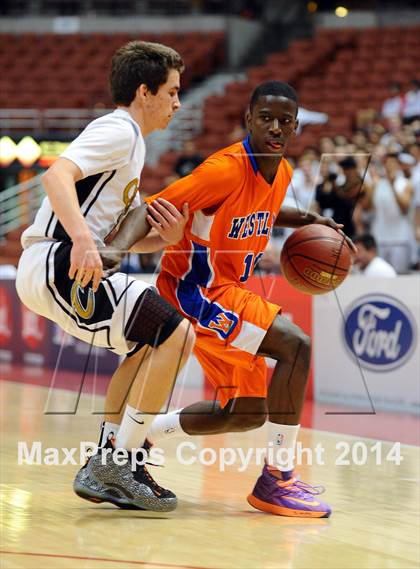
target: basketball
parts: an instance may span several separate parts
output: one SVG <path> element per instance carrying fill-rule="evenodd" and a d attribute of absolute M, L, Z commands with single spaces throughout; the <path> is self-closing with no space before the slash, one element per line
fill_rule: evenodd
<path fill-rule="evenodd" d="M 350 249 L 346 242 L 344 237 L 331 227 L 318 224 L 312 224 L 298 229 L 287 239 L 282 249 L 280 261 L 283 275 L 294 288 L 311 295 L 324 294 L 337 288 L 344 280 L 349 272 L 352 262 Z"/>

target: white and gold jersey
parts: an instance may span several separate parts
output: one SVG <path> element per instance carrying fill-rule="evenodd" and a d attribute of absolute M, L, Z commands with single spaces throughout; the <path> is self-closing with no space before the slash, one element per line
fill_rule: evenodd
<path fill-rule="evenodd" d="M 79 205 L 94 239 L 99 246 L 104 245 L 104 240 L 128 211 L 132 207 L 140 205 L 138 192 L 141 172 L 145 162 L 145 143 L 139 126 L 124 109 L 116 109 L 115 111 L 92 121 L 68 147 L 61 156 L 75 163 L 81 170 L 83 178 L 76 183 L 76 187 Z M 70 241 L 70 238 L 52 210 L 48 197 L 45 197 L 33 223 L 22 235 L 22 245 L 24 249 L 36 241 Z"/>

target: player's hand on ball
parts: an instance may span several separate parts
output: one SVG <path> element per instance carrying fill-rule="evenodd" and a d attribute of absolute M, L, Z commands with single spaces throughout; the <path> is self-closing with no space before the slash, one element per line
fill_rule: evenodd
<path fill-rule="evenodd" d="M 344 233 L 342 229 L 345 226 L 342 224 L 338 224 L 334 219 L 330 217 L 326 217 L 318 215 L 314 221 L 315 223 L 328 226 L 336 230 L 339 234 L 343 236 L 352 253 L 357 253 L 357 248 L 351 239 Z"/>
<path fill-rule="evenodd" d="M 183 238 L 185 226 L 189 218 L 189 210 L 187 202 L 184 204 L 181 212 L 170 202 L 162 198 L 158 198 L 148 205 L 148 214 L 146 219 L 168 245 L 177 243 Z"/>

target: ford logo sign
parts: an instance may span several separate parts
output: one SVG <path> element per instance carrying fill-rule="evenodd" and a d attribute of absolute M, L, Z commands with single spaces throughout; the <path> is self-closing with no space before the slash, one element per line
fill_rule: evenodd
<path fill-rule="evenodd" d="M 358 360 L 361 366 L 374 371 L 386 371 L 394 369 L 400 366 L 410 358 L 416 345 L 416 325 L 410 312 L 401 302 L 390 296 L 377 294 L 361 297 L 351 305 L 345 314 L 344 335 L 346 345 Z"/>

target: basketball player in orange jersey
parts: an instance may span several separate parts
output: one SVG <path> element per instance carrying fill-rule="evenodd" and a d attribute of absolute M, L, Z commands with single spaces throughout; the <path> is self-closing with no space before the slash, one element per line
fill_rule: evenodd
<path fill-rule="evenodd" d="M 146 437 L 151 442 L 178 435 L 201 435 L 243 431 L 259 427 L 267 421 L 268 446 L 274 449 L 274 460 L 268 460 L 247 502 L 257 509 L 279 515 L 306 517 L 329 517 L 331 508 L 317 499 L 320 489 L 298 480 L 293 471 L 293 458 L 310 365 L 310 340 L 300 328 L 281 315 L 280 307 L 245 289 L 244 285 L 266 247 L 273 226 L 297 227 L 314 223 L 328 225 L 341 232 L 341 226 L 318 214 L 281 206 L 292 175 L 292 169 L 283 154 L 297 127 L 297 94 L 287 83 L 271 81 L 258 86 L 252 95 L 247 116 L 248 137 L 212 155 L 190 175 L 179 180 L 149 200 L 149 222 L 158 232 L 169 226 L 160 199 L 169 201 L 179 210 L 188 202 L 190 217 L 182 240 L 165 250 L 157 284 L 160 294 L 195 325 L 196 341 L 194 351 L 206 375 L 216 389 L 216 401 L 203 401 L 154 419 Z M 126 219 L 114 243 L 117 247 L 144 250 L 148 238 L 135 242 L 145 212 L 137 210 Z M 263 356 L 274 358 L 277 362 L 268 391 L 266 385 L 267 368 Z"/>

